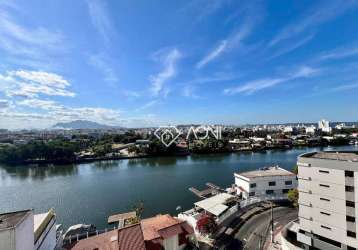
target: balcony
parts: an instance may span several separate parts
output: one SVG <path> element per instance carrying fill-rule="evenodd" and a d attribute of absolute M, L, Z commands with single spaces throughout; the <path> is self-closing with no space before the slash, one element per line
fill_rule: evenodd
<path fill-rule="evenodd" d="M 345 179 L 345 185 L 348 186 L 354 186 L 354 177 L 350 177 L 346 176 Z"/>

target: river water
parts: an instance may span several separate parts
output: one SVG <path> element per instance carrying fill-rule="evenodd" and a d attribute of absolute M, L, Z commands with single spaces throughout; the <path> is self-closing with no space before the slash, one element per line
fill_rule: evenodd
<path fill-rule="evenodd" d="M 354 145 L 336 148 L 298 148 L 284 151 L 274 150 L 265 152 L 206 155 L 123 160 L 47 167 L 28 167 L 24 166 L 14 167 L 0 166 L 0 212 L 34 208 L 36 213 L 47 211 L 51 207 L 55 208 L 58 218 L 58 223 L 62 223 L 65 228 L 73 224 L 81 223 L 94 224 L 99 228 L 108 227 L 107 222 L 108 215 L 129 211 L 136 202 L 144 200 L 144 217 L 151 216 L 160 213 L 166 213 L 177 214 L 176 208 L 180 206 L 184 209 L 189 209 L 197 199 L 188 189 L 193 186 L 200 189 L 205 188 L 205 183 L 211 182 L 222 187 L 227 187 L 234 183 L 233 173 L 255 169 L 276 164 L 290 170 L 295 166 L 298 155 L 305 152 L 321 150 L 358 150 Z"/>

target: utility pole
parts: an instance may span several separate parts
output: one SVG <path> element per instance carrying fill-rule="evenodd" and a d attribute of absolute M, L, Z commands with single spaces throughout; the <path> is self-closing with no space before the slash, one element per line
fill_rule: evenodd
<path fill-rule="evenodd" d="M 271 202 L 271 242 L 274 243 L 274 225 L 273 210 L 273 203 L 271 200 L 270 204 Z"/>

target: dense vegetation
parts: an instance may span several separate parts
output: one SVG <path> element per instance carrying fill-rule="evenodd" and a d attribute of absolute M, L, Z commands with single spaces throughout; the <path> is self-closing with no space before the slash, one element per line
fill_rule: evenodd
<path fill-rule="evenodd" d="M 54 140 L 47 143 L 40 141 L 33 141 L 29 143 L 23 145 L 15 146 L 5 146 L 0 149 L 0 162 L 13 163 L 24 163 L 31 160 L 50 160 L 55 162 L 66 161 L 70 161 L 75 159 L 75 152 L 80 150 L 80 145 L 77 143 L 70 142 L 58 140 Z"/>

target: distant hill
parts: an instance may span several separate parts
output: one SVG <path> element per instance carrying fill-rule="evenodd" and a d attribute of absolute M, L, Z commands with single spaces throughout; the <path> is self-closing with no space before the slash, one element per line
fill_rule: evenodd
<path fill-rule="evenodd" d="M 54 128 L 73 129 L 102 129 L 121 128 L 98 123 L 96 122 L 84 120 L 74 120 L 76 121 L 66 122 L 57 123 L 52 127 Z"/>

